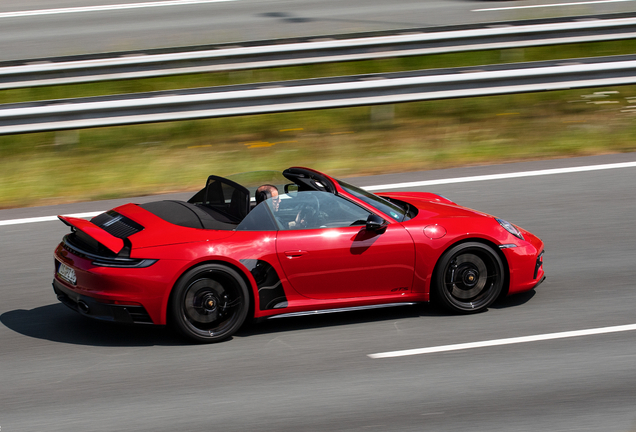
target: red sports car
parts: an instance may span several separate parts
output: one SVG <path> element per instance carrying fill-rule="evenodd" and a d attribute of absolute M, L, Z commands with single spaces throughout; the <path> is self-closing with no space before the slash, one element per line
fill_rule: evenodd
<path fill-rule="evenodd" d="M 187 201 L 166 201 L 123 205 L 88 220 L 58 216 L 72 230 L 55 249 L 55 273 L 53 286 L 59 300 L 81 314 L 96 319 L 132 323 L 171 324 L 187 337 L 202 342 L 214 342 L 230 338 L 249 316 L 256 319 L 434 301 L 457 313 L 482 312 L 500 296 L 531 290 L 543 281 L 543 242 L 536 236 L 503 220 L 461 206 L 441 196 L 430 193 L 408 192 L 374 194 L 311 169 L 294 167 L 281 172 L 246 173 L 226 178 L 210 175 L 204 188 Z"/>

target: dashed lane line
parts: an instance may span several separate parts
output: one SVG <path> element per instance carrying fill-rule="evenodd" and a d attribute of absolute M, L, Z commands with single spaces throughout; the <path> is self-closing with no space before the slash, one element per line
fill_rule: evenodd
<path fill-rule="evenodd" d="M 190 5 L 239 1 L 237 0 L 174 0 L 170 1 L 165 1 L 145 2 L 122 4 L 105 5 L 78 7 L 47 9 L 6 12 L 0 13 L 0 18 L 11 18 L 63 14 L 75 13 L 96 12 L 145 8 Z"/>
<path fill-rule="evenodd" d="M 562 7 L 579 6 L 583 5 L 600 4 L 610 4 L 615 3 L 630 2 L 635 0 L 594 0 L 590 1 L 587 1 L 564 3 L 542 4 L 530 5 L 513 6 L 501 7 L 490 8 L 476 9 L 471 12 L 483 12 L 494 11 L 511 10 L 522 9 L 541 8 Z"/>
<path fill-rule="evenodd" d="M 440 346 L 378 353 L 367 355 L 373 359 L 390 358 L 455 351 L 462 350 L 516 344 L 540 341 L 570 338 L 577 337 L 620 332 L 631 331 L 636 330 L 636 324 L 572 331 L 536 335 L 493 340 Z"/>

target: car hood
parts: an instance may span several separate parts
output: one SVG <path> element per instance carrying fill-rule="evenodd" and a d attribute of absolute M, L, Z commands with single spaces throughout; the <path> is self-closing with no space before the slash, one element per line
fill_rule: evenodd
<path fill-rule="evenodd" d="M 390 193 L 377 193 L 378 195 L 407 202 L 410 205 L 418 209 L 418 214 L 415 218 L 427 218 L 429 219 L 438 217 L 445 218 L 472 217 L 483 217 L 492 218 L 492 216 L 485 213 L 461 206 L 437 194 L 420 192 L 394 192 Z"/>

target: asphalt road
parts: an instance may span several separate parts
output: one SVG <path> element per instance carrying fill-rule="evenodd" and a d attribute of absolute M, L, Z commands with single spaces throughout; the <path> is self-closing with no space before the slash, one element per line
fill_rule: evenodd
<path fill-rule="evenodd" d="M 23 431 L 203 430 L 218 431 L 586 431 L 636 431 L 636 331 L 374 360 L 367 355 L 382 352 L 603 327 L 636 323 L 634 277 L 636 233 L 633 227 L 636 210 L 636 168 L 618 169 L 441 185 L 426 188 L 460 203 L 508 219 L 539 235 L 546 243 L 545 267 L 549 279 L 534 292 L 509 298 L 484 313 L 471 316 L 449 316 L 427 305 L 312 317 L 273 320 L 241 330 L 231 341 L 213 345 L 188 345 L 164 328 L 116 326 L 84 319 L 57 302 L 50 286 L 53 273 L 53 249 L 67 229 L 60 221 L 0 226 L 0 425 L 2 432 Z M 366 186 L 400 182 L 636 161 L 636 153 L 362 178 L 353 181 Z M 115 201 L 0 211 L 0 220 L 107 209 Z"/>
<path fill-rule="evenodd" d="M 634 0 L 609 1 L 587 0 L 580 1 L 562 0 L 484 1 L 480 0 L 268 0 L 225 0 L 216 3 L 180 4 L 164 7 L 122 8 L 94 10 L 90 8 L 120 4 L 149 4 L 157 2 L 146 0 L 69 0 L 63 1 L 23 0 L 19 2 L 0 1 L 0 61 L 30 59 L 57 56 L 244 41 L 374 31 L 403 29 L 565 16 L 581 16 L 634 11 Z M 48 10 L 56 8 L 59 13 L 8 15 L 9 13 Z M 89 8 L 80 12 L 61 10 L 80 7 Z"/>

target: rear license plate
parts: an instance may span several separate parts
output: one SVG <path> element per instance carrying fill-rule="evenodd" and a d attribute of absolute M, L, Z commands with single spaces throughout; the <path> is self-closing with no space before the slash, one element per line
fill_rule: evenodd
<path fill-rule="evenodd" d="M 57 274 L 59 275 L 59 277 L 74 285 L 76 284 L 76 275 L 74 269 L 71 268 L 63 263 L 60 263 Z"/>

